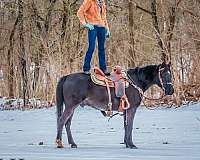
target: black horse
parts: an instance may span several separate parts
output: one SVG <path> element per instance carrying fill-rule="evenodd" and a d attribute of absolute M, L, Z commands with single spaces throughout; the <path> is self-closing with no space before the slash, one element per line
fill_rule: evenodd
<path fill-rule="evenodd" d="M 70 128 L 73 114 L 76 107 L 81 106 L 87 105 L 95 108 L 99 110 L 103 111 L 107 110 L 108 100 L 108 95 L 106 87 L 101 86 L 94 84 L 91 80 L 90 76 L 83 73 L 75 73 L 68 75 L 61 78 L 57 85 L 56 95 L 57 107 L 57 139 L 56 137 L 57 147 L 59 148 L 63 147 L 62 142 L 62 134 L 63 126 L 65 125 L 66 130 L 68 138 L 68 142 L 72 148 L 76 148 L 77 146 L 74 141 L 72 135 Z M 132 85 L 126 88 L 126 94 L 129 100 L 130 105 L 129 109 L 125 111 L 124 116 L 124 129 L 125 127 L 124 143 L 127 148 L 136 148 L 132 141 L 132 136 L 133 122 L 136 111 L 141 102 L 142 98 L 141 94 L 140 89 L 144 92 L 151 86 L 155 84 L 162 88 L 166 96 L 167 95 L 172 95 L 174 91 L 172 83 L 172 78 L 171 73 L 170 64 L 163 63 L 158 65 L 150 65 L 143 67 L 138 67 L 131 69 L 127 69 L 127 74 Z M 112 108 L 115 112 L 118 110 L 120 99 L 115 96 L 115 92 L 113 88 L 111 88 Z M 63 113 L 63 103 L 65 104 L 65 108 Z"/>

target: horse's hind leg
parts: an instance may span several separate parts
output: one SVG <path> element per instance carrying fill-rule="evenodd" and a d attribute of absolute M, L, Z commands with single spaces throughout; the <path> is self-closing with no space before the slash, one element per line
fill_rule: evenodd
<path fill-rule="evenodd" d="M 65 109 L 62 115 L 58 121 L 57 132 L 57 136 L 56 141 L 58 149 L 59 148 L 63 148 L 62 141 L 62 134 L 63 126 L 67 123 L 68 119 L 72 116 L 74 109 L 73 107 L 65 107 Z"/>
<path fill-rule="evenodd" d="M 72 135 L 70 127 L 71 125 L 71 121 L 73 116 L 73 112 L 71 116 L 69 119 L 68 119 L 65 125 L 66 130 L 68 138 L 68 143 L 71 144 L 71 148 L 77 148 L 77 146 L 74 141 Z"/>

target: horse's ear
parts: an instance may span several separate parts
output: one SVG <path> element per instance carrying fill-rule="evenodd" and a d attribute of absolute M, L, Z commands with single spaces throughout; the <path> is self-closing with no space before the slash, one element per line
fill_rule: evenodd
<path fill-rule="evenodd" d="M 171 61 L 167 61 L 169 62 L 165 63 L 165 67 L 166 66 L 170 67 L 171 65 Z"/>
<path fill-rule="evenodd" d="M 166 62 L 162 62 L 160 66 L 162 68 L 164 68 L 166 64 Z"/>

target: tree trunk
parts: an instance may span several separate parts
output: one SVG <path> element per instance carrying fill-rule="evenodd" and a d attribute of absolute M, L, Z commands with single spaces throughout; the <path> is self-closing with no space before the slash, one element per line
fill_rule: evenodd
<path fill-rule="evenodd" d="M 155 30 L 155 34 L 158 45 L 161 49 L 161 60 L 164 62 L 168 61 L 167 60 L 167 55 L 166 55 L 163 42 L 161 38 L 161 34 L 160 32 L 158 19 L 157 15 L 157 11 L 156 0 L 152 0 L 151 4 L 152 14 L 152 18 L 153 26 Z"/>
<path fill-rule="evenodd" d="M 173 32 L 175 24 L 176 17 L 176 13 L 177 5 L 179 4 L 176 4 L 174 8 L 174 6 L 170 7 L 170 12 L 169 10 L 170 14 L 169 19 L 169 24 L 167 32 L 167 37 L 166 44 L 167 50 L 169 57 L 170 62 L 172 57 L 171 54 L 171 41 L 173 36 Z"/>
<path fill-rule="evenodd" d="M 14 97 L 14 87 L 13 89 L 14 85 L 13 87 L 14 83 L 14 68 L 13 55 L 14 57 L 13 53 L 14 41 L 14 37 L 15 31 L 19 21 L 19 17 L 18 16 L 15 22 L 9 38 L 9 47 L 7 55 L 8 69 L 8 96 L 10 97 Z"/>
<path fill-rule="evenodd" d="M 26 99 L 28 95 L 28 90 L 27 85 L 28 81 L 27 70 L 26 66 L 27 66 L 26 56 L 25 49 L 24 32 L 24 26 L 23 28 L 24 23 L 23 6 L 23 0 L 18 0 L 18 9 L 19 25 L 19 47 L 20 45 L 19 52 L 20 52 L 19 55 L 19 59 L 21 72 L 22 80 L 22 89 L 24 104 L 24 108 L 26 104 Z"/>
<path fill-rule="evenodd" d="M 37 87 L 37 83 L 39 78 L 40 66 L 43 58 L 43 54 L 41 54 L 46 52 L 44 51 L 48 52 L 44 49 L 47 48 L 48 48 L 48 33 L 50 29 L 51 19 L 52 14 L 56 0 L 49 1 L 50 3 L 48 7 L 48 11 L 45 17 L 45 19 L 40 16 L 39 15 L 39 11 L 38 13 L 37 7 L 34 1 L 35 0 L 32 0 L 32 9 L 33 15 L 32 13 L 32 18 L 35 23 L 40 35 L 41 41 L 40 52 L 35 55 L 34 60 L 33 60 L 35 64 L 34 75 L 32 88 L 34 92 Z M 64 34 L 60 35 L 62 36 L 64 40 Z M 63 1 L 63 3 L 67 3 L 65 2 Z"/>
<path fill-rule="evenodd" d="M 128 5 L 129 9 L 128 7 L 129 24 L 129 53 L 130 59 L 129 66 L 134 67 L 136 66 L 136 55 L 134 47 L 135 47 L 134 32 L 134 19 L 133 15 L 134 13 L 134 9 L 133 0 L 129 0 Z"/>
<path fill-rule="evenodd" d="M 48 8 L 48 12 L 46 16 L 46 19 L 44 24 L 46 32 L 50 31 L 49 30 L 49 29 L 51 22 L 51 18 L 55 3 L 56 3 L 56 0 L 50 0 L 50 4 Z"/>

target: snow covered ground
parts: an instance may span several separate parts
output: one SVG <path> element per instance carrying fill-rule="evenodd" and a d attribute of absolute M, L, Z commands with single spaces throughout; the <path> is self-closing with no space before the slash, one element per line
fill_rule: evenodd
<path fill-rule="evenodd" d="M 137 112 L 134 124 L 134 135 L 133 139 L 135 144 L 139 149 L 126 149 L 124 145 L 120 144 L 123 140 L 123 128 L 122 117 L 116 116 L 108 122 L 108 119 L 103 117 L 99 111 L 89 108 L 78 108 L 74 116 L 72 124 L 72 130 L 74 137 L 74 139 L 78 146 L 78 149 L 71 149 L 67 143 L 66 134 L 63 135 L 65 146 L 63 149 L 57 149 L 54 143 L 56 132 L 56 122 L 55 107 L 49 109 L 45 109 L 24 111 L 14 110 L 16 111 L 0 111 L 0 159 L 9 160 L 13 158 L 17 160 L 19 159 L 30 160 L 90 160 L 94 159 L 98 160 L 102 160 L 106 159 L 111 160 L 174 160 L 200 160 L 200 104 L 197 104 L 186 107 L 182 107 L 178 109 L 162 109 L 150 110 L 142 108 L 139 108 Z M 39 145 L 40 141 L 44 143 L 43 145 Z"/>
<path fill-rule="evenodd" d="M 13 98 L 1 97 L 0 95 L 0 110 L 14 110 L 18 109 L 23 110 L 24 106 L 24 101 L 23 99 Z M 44 108 L 48 108 L 53 106 L 53 103 L 51 102 L 46 101 L 34 98 L 30 99 L 28 99 L 26 103 L 27 103 L 26 105 L 26 109 L 30 109 L 34 108 L 35 109 Z"/>

